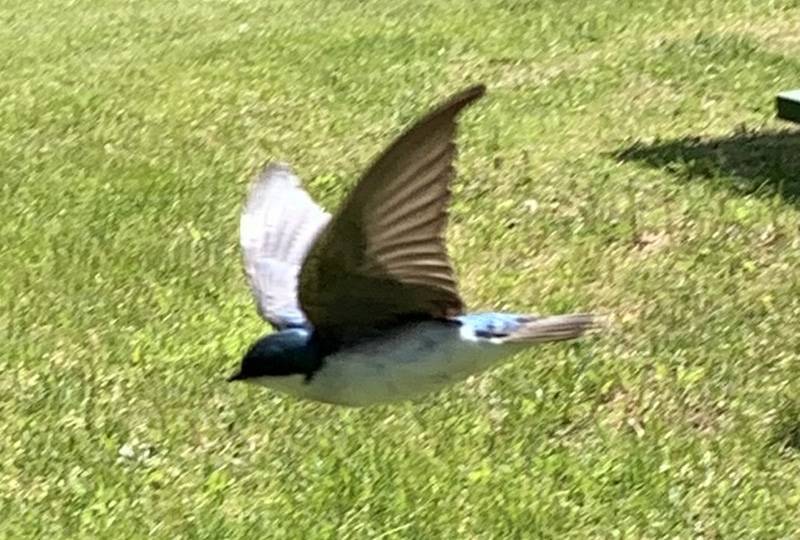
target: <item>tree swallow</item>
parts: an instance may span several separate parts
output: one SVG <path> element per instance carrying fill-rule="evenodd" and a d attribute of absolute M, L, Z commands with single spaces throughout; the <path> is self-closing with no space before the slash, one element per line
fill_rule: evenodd
<path fill-rule="evenodd" d="M 545 317 L 507 313 L 466 313 L 446 250 L 444 237 L 451 180 L 454 176 L 456 118 L 461 110 L 485 94 L 485 86 L 479 84 L 456 94 L 413 125 L 373 162 L 333 217 L 314 202 L 287 165 L 270 164 L 253 181 L 240 220 L 240 240 L 245 271 L 260 314 L 276 331 L 257 340 L 244 355 L 238 372 L 228 379 L 257 383 L 302 398 L 341 405 L 362 406 L 414 398 L 439 389 L 477 373 L 534 344 L 577 338 L 596 325 L 591 314 L 574 314 Z"/>

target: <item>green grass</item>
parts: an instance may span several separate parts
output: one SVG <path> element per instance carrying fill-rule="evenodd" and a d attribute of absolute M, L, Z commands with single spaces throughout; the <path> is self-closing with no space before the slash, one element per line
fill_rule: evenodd
<path fill-rule="evenodd" d="M 0 15 L 0 538 L 663 538 L 792 538 L 800 525 L 800 132 L 772 119 L 775 92 L 798 86 L 800 4 L 795 0 L 540 1 L 204 2 L 2 0 Z M 464 115 L 449 239 L 465 298 L 472 307 L 546 312 L 591 309 L 612 314 L 613 328 L 600 338 L 533 350 L 500 368 L 417 403 L 355 411 L 301 402 L 260 389 L 224 383 L 248 343 L 267 330 L 254 309 L 242 274 L 237 246 L 238 212 L 252 170 L 267 159 L 290 160 L 322 203 L 333 208 L 376 152 L 433 103 L 476 80 L 488 83 L 490 95 Z"/>

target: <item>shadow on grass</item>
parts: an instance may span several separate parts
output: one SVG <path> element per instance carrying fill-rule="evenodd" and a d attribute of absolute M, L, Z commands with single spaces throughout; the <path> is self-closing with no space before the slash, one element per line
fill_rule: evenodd
<path fill-rule="evenodd" d="M 786 200 L 795 204 L 800 204 L 800 131 L 789 129 L 777 131 L 757 132 L 742 132 L 727 136 L 707 139 L 690 137 L 648 144 L 638 143 L 613 153 L 613 157 L 623 161 L 640 161 L 650 166 L 664 169 L 686 180 L 707 179 L 720 179 L 738 192 L 769 196 L 778 193 Z"/>
<path fill-rule="evenodd" d="M 800 451 L 800 402 L 796 399 L 787 399 L 778 408 L 771 442 L 783 451 L 789 451 L 796 452 Z"/>

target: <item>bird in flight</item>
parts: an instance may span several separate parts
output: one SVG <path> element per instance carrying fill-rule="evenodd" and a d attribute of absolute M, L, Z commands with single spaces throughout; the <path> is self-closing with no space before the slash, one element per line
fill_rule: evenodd
<path fill-rule="evenodd" d="M 444 238 L 456 146 L 454 142 L 458 113 L 485 94 L 485 86 L 477 84 L 447 99 L 403 133 L 374 161 L 333 216 L 317 206 L 288 165 L 269 164 L 253 181 L 240 220 L 240 240 L 245 270 L 260 315 L 276 329 L 249 347 L 231 381 L 245 381 L 260 384 L 301 398 L 342 405 L 361 406 L 410 399 L 430 393 L 498 364 L 502 360 L 535 344 L 577 338 L 596 325 L 591 314 L 547 316 L 496 312 L 466 313 L 447 253 Z"/>

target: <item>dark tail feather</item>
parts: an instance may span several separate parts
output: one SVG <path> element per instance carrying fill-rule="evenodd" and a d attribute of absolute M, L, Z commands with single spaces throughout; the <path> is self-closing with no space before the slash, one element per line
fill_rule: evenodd
<path fill-rule="evenodd" d="M 522 327 L 506 337 L 503 341 L 509 343 L 539 343 L 574 339 L 592 330 L 599 329 L 601 321 L 593 314 L 570 314 L 538 318 L 525 323 Z"/>

